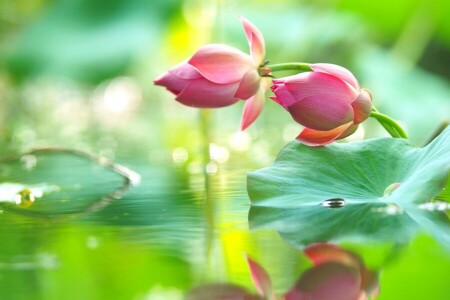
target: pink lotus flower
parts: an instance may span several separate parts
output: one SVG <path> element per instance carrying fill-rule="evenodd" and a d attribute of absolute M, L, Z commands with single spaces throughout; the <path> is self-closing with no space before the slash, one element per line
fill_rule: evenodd
<path fill-rule="evenodd" d="M 273 80 L 274 84 L 271 88 L 275 95 L 272 99 L 284 107 L 292 116 L 294 120 L 305 127 L 296 139 L 309 146 L 320 146 L 325 145 L 348 136 L 355 132 L 359 124 L 370 116 L 372 105 L 371 93 L 366 89 L 361 89 L 356 79 L 351 72 L 344 68 L 333 64 L 310 64 L 312 72 L 307 72 L 283 78 Z"/>
<path fill-rule="evenodd" d="M 265 49 L 264 40 L 260 31 L 246 19 L 241 19 L 250 48 L 251 56 L 237 49 L 223 44 L 211 44 L 202 47 L 191 57 L 157 78 L 153 83 L 164 87 L 175 95 L 178 102 L 188 106 L 203 108 L 217 108 L 231 105 L 240 100 L 247 100 L 244 108 L 241 125 L 242 130 L 248 127 L 257 117 L 261 111 L 264 103 L 264 93 L 269 84 L 262 84 L 262 79 L 259 73 L 259 67 L 264 64 Z"/>

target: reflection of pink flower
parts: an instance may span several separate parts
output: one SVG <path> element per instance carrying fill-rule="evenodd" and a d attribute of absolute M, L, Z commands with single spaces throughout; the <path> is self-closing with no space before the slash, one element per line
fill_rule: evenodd
<path fill-rule="evenodd" d="M 257 118 L 264 104 L 264 94 L 267 84 L 261 84 L 261 77 L 258 69 L 263 63 L 265 52 L 264 40 L 260 31 L 246 19 L 241 18 L 250 48 L 251 56 L 237 49 L 223 44 L 210 44 L 199 49 L 193 56 L 157 78 L 155 84 L 163 86 L 169 91 L 176 95 L 176 100 L 185 105 L 203 108 L 217 108 L 231 105 L 241 99 L 246 101 L 242 119 L 241 128 L 245 129 Z"/>
<path fill-rule="evenodd" d="M 348 136 L 354 132 L 359 124 L 369 117 L 372 105 L 371 95 L 368 90 L 360 88 L 358 82 L 351 72 L 344 68 L 333 64 L 310 64 L 312 72 L 306 72 L 284 78 L 274 79 L 272 89 L 275 95 L 272 99 L 284 107 L 292 116 L 294 120 L 306 127 L 296 139 L 307 145 L 314 146 L 320 146 Z"/>
<path fill-rule="evenodd" d="M 370 297 L 376 297 L 378 292 L 379 284 L 377 273 L 366 269 L 359 257 L 335 245 L 323 243 L 313 244 L 305 248 L 304 253 L 313 262 L 313 267 L 305 271 L 291 289 L 283 295 L 275 295 L 273 289 L 271 280 L 267 272 L 257 263 L 249 257 L 247 259 L 252 280 L 259 295 L 252 294 L 243 288 L 235 285 L 225 284 L 213 284 L 197 287 L 188 293 L 186 299 L 191 300 L 261 300 L 266 299 L 289 300 L 366 300 Z"/>
<path fill-rule="evenodd" d="M 257 295 L 253 295 L 243 288 L 235 285 L 229 284 L 210 284 L 208 285 L 200 286 L 193 289 L 186 295 L 185 300 L 267 300 Z"/>
<path fill-rule="evenodd" d="M 304 253 L 313 262 L 313 267 L 305 271 L 291 289 L 284 295 L 276 298 L 273 293 L 271 281 L 267 273 L 262 267 L 248 257 L 248 262 L 253 281 L 260 295 L 269 299 L 302 300 L 365 300 L 370 296 L 375 297 L 378 291 L 378 278 L 376 273 L 366 269 L 362 261 L 355 255 L 335 245 L 323 243 L 313 244 L 305 248 Z"/>
<path fill-rule="evenodd" d="M 357 256 L 334 245 L 323 243 L 318 244 L 313 244 L 307 247 L 304 252 L 310 259 L 313 263 L 313 267 L 305 271 L 297 282 L 285 296 L 285 300 L 302 300 L 306 299 L 325 300 L 333 299 L 336 300 L 361 300 L 368 299 L 368 296 L 376 296 L 378 289 L 378 277 L 375 273 L 366 269 L 363 263 Z"/>

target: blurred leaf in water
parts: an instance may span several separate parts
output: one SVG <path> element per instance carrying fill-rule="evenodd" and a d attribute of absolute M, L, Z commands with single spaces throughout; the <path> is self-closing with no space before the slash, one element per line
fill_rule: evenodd
<path fill-rule="evenodd" d="M 93 211 L 122 196 L 125 191 L 139 182 L 139 175 L 119 165 L 114 164 L 104 159 L 90 155 L 80 151 L 63 149 L 41 149 L 29 152 L 17 158 L 0 161 L 0 204 L 2 208 L 25 214 L 46 217 L 54 217 Z"/>
<path fill-rule="evenodd" d="M 83 215 L 80 221 L 98 226 L 108 226 L 117 230 L 127 229 L 123 235 L 123 239 L 140 243 L 167 248 L 166 252 L 178 255 L 183 254 L 190 243 L 198 243 L 202 245 L 205 231 L 208 230 L 204 220 L 206 207 L 209 205 L 205 200 L 204 182 L 203 173 L 196 175 L 188 174 L 183 170 L 174 165 L 168 164 L 156 166 L 143 159 L 128 159 L 127 164 L 140 174 L 141 178 L 140 184 L 125 194 L 120 200 L 111 202 L 108 206 L 93 213 Z M 197 255 L 204 256 L 203 252 L 199 249 Z"/>
<path fill-rule="evenodd" d="M 182 172 L 178 172 L 173 168 L 152 166 L 144 162 L 139 163 L 131 162 L 134 170 L 137 170 L 142 177 L 140 185 L 129 192 L 119 201 L 113 203 L 104 209 L 92 215 L 86 216 L 87 220 L 109 224 L 131 226 L 154 225 L 161 226 L 165 224 L 188 223 L 197 219 L 203 206 L 198 207 L 195 205 L 203 202 L 204 195 L 203 184 L 197 190 L 189 186 L 189 176 Z"/>
<path fill-rule="evenodd" d="M 30 185 L 26 185 L 15 183 L 0 183 L 0 202 L 12 202 L 19 206 L 23 207 L 27 207 L 31 206 L 34 202 L 36 198 L 41 198 L 45 194 L 55 192 L 59 190 L 59 187 L 46 184 Z"/>
<path fill-rule="evenodd" d="M 171 11 L 177 8 L 178 1 L 162 1 L 140 0 L 123 1 L 119 0 L 109 1 L 105 0 L 99 1 L 82 0 L 84 1 L 58 1 L 49 3 L 48 7 L 41 9 L 43 13 L 30 23 L 26 24 L 17 42 L 11 49 L 7 60 L 9 70 L 18 78 L 47 74 L 67 77 L 83 81 L 96 82 L 122 74 L 127 70 L 132 62 L 138 57 L 148 53 L 157 41 L 155 32 Z"/>
<path fill-rule="evenodd" d="M 450 167 L 450 126 L 426 148 L 412 147 L 408 141 L 401 139 L 384 138 L 344 144 L 334 144 L 326 147 L 314 148 L 302 145 L 295 141 L 287 145 L 281 152 L 273 165 L 248 175 L 248 191 L 252 204 L 249 214 L 250 228 L 274 228 L 287 240 L 297 246 L 319 241 L 353 240 L 358 241 L 406 241 L 413 236 L 421 229 L 427 231 L 446 246 L 450 245 L 450 223 L 445 212 L 449 207 L 448 202 L 443 206 L 431 200 L 446 186 Z"/>

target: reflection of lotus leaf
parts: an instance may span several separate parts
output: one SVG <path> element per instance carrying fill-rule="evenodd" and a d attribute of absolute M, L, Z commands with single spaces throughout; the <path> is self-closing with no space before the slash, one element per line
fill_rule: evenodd
<path fill-rule="evenodd" d="M 434 197 L 445 187 L 450 169 L 450 128 L 448 128 L 430 144 L 423 148 L 414 147 L 406 140 L 389 138 L 375 139 L 352 143 L 336 144 L 318 148 L 307 147 L 295 141 L 287 145 L 281 152 L 272 166 L 257 171 L 248 175 L 248 191 L 252 204 L 249 216 L 251 228 L 267 227 L 276 229 L 289 241 L 298 245 L 318 241 L 347 239 L 360 240 L 385 240 L 398 241 L 405 240 L 412 236 L 421 228 L 425 229 L 446 245 L 450 245 L 449 222 L 448 217 L 442 210 L 425 208 L 424 203 L 432 203 Z M 326 203 L 330 199 L 344 201 L 335 208 Z M 387 187 L 389 192 L 385 194 Z"/>
<path fill-rule="evenodd" d="M 53 217 L 66 215 L 70 215 L 93 211 L 107 204 L 114 199 L 120 198 L 125 191 L 139 181 L 139 175 L 119 165 L 110 162 L 104 159 L 80 151 L 65 149 L 37 149 L 19 158 L 7 159 L 0 162 L 0 205 L 6 209 L 25 214 L 44 217 L 49 216 Z"/>
<path fill-rule="evenodd" d="M 50 185 L 45 183 L 34 185 L 27 185 L 16 183 L 11 183 L 5 182 L 7 183 L 0 183 L 0 202 L 12 202 L 17 204 L 17 200 L 18 196 L 22 195 L 27 192 L 32 198 L 41 198 L 45 194 L 59 191 L 59 187 L 54 185 Z"/>

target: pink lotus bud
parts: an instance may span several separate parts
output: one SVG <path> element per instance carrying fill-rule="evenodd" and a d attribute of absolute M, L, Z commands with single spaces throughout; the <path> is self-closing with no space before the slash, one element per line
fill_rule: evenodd
<path fill-rule="evenodd" d="M 241 129 L 248 127 L 258 116 L 263 106 L 264 100 L 264 87 L 261 83 L 261 77 L 258 70 L 264 59 L 264 40 L 260 31 L 246 19 L 241 19 L 250 48 L 251 56 L 235 48 L 221 44 L 211 44 L 202 47 L 190 58 L 158 77 L 154 82 L 157 85 L 163 86 L 175 95 L 178 102 L 188 106 L 204 108 L 217 108 L 231 105 L 240 100 L 247 100 L 242 119 Z"/>
<path fill-rule="evenodd" d="M 307 72 L 288 77 L 273 80 L 272 90 L 276 95 L 272 99 L 284 107 L 292 116 L 294 120 L 305 127 L 296 139 L 309 146 L 320 146 L 328 144 L 334 141 L 348 136 L 356 130 L 358 125 L 370 116 L 372 105 L 371 93 L 366 89 L 361 89 L 356 79 L 351 72 L 344 68 L 333 64 L 310 64 L 312 72 Z"/>

